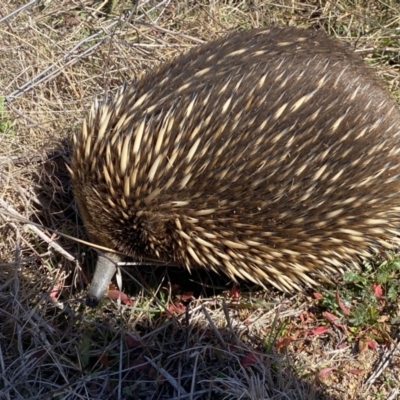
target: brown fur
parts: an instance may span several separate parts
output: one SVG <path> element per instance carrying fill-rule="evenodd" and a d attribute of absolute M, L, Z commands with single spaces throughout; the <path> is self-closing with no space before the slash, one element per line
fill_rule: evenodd
<path fill-rule="evenodd" d="M 337 41 L 320 33 L 292 28 L 272 28 L 235 33 L 198 47 L 150 72 L 135 84 L 125 86 L 113 98 L 94 105 L 82 131 L 75 135 L 72 163 L 72 181 L 78 205 L 91 240 L 139 259 L 155 258 L 180 264 L 188 268 L 202 267 L 225 273 L 232 278 L 241 277 L 263 284 L 269 282 L 286 291 L 301 282 L 312 284 L 315 277 L 328 277 L 346 265 L 399 241 L 400 207 L 399 153 L 400 111 L 391 97 L 357 55 Z"/>

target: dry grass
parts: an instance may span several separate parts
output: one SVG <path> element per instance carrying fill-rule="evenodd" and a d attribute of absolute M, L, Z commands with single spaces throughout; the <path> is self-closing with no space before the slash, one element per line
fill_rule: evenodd
<path fill-rule="evenodd" d="M 77 217 L 65 165 L 69 158 L 68 140 L 88 110 L 94 95 L 114 90 L 125 80 L 136 79 L 143 72 L 178 53 L 230 30 L 274 24 L 291 25 L 321 29 L 351 44 L 375 67 L 395 96 L 399 97 L 400 35 L 400 12 L 397 0 L 233 1 L 123 1 L 56 0 L 34 2 L 16 14 L 10 14 L 29 1 L 8 0 L 0 3 L 0 68 L 1 96 L 7 100 L 0 103 L 0 399 L 147 399 L 395 399 L 399 392 L 400 356 L 393 326 L 390 332 L 394 339 L 376 349 L 357 350 L 356 340 L 348 340 L 349 334 L 333 323 L 321 336 L 315 328 L 319 321 L 314 299 L 303 294 L 288 297 L 274 291 L 263 293 L 244 286 L 239 295 L 228 281 L 207 275 L 182 276 L 181 271 L 146 268 L 127 268 L 124 277 L 125 292 L 132 294 L 132 305 L 128 306 L 106 300 L 98 310 L 86 309 L 83 301 L 88 280 L 86 266 L 93 263 L 89 248 L 67 237 L 85 238 L 83 229 Z"/>

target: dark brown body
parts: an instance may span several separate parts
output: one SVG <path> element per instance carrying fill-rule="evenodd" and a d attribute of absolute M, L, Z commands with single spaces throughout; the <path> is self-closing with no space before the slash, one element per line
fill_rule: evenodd
<path fill-rule="evenodd" d="M 315 277 L 327 277 L 379 249 L 398 242 L 400 222 L 400 170 L 399 157 L 400 112 L 392 98 L 359 57 L 336 41 L 321 33 L 290 28 L 273 28 L 236 33 L 199 47 L 146 75 L 135 85 L 125 87 L 112 99 L 94 106 L 82 132 L 75 136 L 72 166 L 72 181 L 79 208 L 92 241 L 140 259 L 153 258 L 178 264 L 188 268 L 203 267 L 264 284 L 268 282 L 286 291 L 300 282 L 312 284 Z M 107 283 L 100 290 L 97 283 L 95 299 Z"/>

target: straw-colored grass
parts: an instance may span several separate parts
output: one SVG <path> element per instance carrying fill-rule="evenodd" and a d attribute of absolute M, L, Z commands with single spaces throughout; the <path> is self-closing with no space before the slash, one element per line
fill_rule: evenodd
<path fill-rule="evenodd" d="M 84 230 L 78 218 L 65 165 L 69 160 L 69 139 L 88 111 L 93 97 L 115 89 L 125 81 L 136 79 L 145 71 L 189 48 L 233 30 L 276 24 L 319 29 L 351 44 L 379 74 L 395 96 L 399 98 L 400 32 L 400 6 L 397 0 L 269 1 L 200 0 L 126 1 L 61 0 L 45 1 L 11 0 L 0 2 L 0 380 L 0 399 L 252 399 L 396 399 L 399 393 L 400 359 L 393 322 L 386 342 L 373 349 L 357 349 L 357 340 L 349 340 L 351 333 L 332 323 L 327 331 L 318 331 L 319 316 L 314 298 L 303 294 L 285 296 L 271 288 L 267 293 L 243 286 L 239 292 L 228 280 L 204 274 L 184 275 L 182 271 L 127 266 L 123 271 L 124 292 L 131 296 L 130 306 L 106 299 L 98 309 L 87 309 L 84 300 L 94 258 L 88 246 L 74 241 L 70 237 L 85 239 Z"/>

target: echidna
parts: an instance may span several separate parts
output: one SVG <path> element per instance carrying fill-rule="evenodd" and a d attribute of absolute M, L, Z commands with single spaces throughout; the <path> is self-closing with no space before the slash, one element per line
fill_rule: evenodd
<path fill-rule="evenodd" d="M 197 47 L 148 73 L 137 83 L 123 86 L 114 97 L 94 104 L 82 130 L 73 137 L 72 181 L 77 204 L 91 241 L 140 260 L 157 259 L 191 268 L 200 267 L 224 273 L 233 279 L 242 278 L 261 284 L 269 283 L 285 291 L 299 288 L 300 282 L 312 286 L 317 278 L 327 278 L 379 250 L 399 243 L 400 225 L 400 112 L 395 102 L 359 57 L 336 40 L 315 31 L 276 27 L 238 32 Z M 100 300 L 115 270 L 114 264 L 105 257 L 100 257 L 89 293 L 89 304 L 94 305 Z"/>

